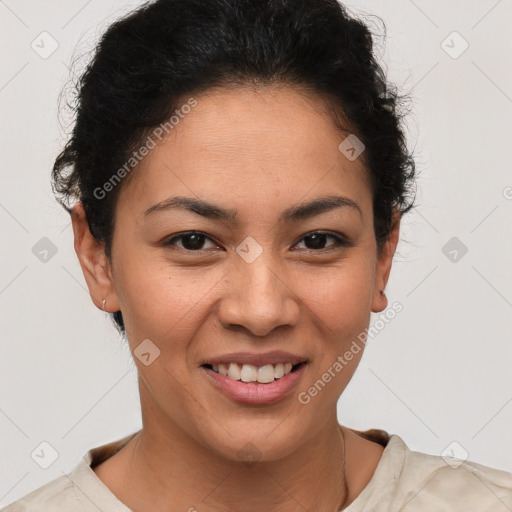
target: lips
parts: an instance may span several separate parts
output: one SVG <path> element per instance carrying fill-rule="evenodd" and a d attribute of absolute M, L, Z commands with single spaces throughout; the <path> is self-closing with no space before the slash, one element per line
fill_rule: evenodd
<path fill-rule="evenodd" d="M 297 354 L 283 351 L 272 351 L 264 353 L 257 353 L 239 352 L 210 357 L 204 360 L 201 367 L 209 382 L 213 384 L 215 388 L 236 402 L 251 405 L 272 404 L 286 397 L 296 387 L 308 364 L 308 358 Z"/>
<path fill-rule="evenodd" d="M 200 367 L 203 374 L 216 390 L 220 391 L 227 397 L 236 403 L 248 405 L 269 405 L 280 401 L 291 394 L 298 385 L 309 364 L 305 362 L 297 364 L 293 367 L 292 371 L 280 378 L 268 383 L 250 382 L 244 382 L 241 380 L 235 380 L 226 375 L 218 374 L 208 365 L 204 365 Z"/>

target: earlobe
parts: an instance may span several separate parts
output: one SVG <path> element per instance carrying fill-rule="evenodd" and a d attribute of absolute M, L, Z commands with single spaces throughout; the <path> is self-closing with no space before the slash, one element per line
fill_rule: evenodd
<path fill-rule="evenodd" d="M 379 295 L 377 301 L 374 300 L 374 304 L 372 304 L 372 311 L 375 313 L 380 313 L 380 312 L 385 310 L 388 306 L 388 299 L 384 290 L 379 290 Z"/>
<path fill-rule="evenodd" d="M 374 291 L 374 295 L 371 308 L 372 312 L 377 313 L 382 311 L 387 308 L 388 304 L 388 299 L 386 295 L 384 290 L 379 290 L 375 292 Z"/>
<path fill-rule="evenodd" d="M 98 243 L 91 233 L 87 221 L 83 206 L 80 201 L 73 208 L 71 216 L 74 235 L 74 247 L 80 263 L 89 291 L 91 298 L 96 306 L 101 310 L 107 311 L 103 299 L 107 305 L 109 310 L 116 311 L 120 309 L 116 292 L 115 291 L 110 264 L 104 250 L 104 243 Z"/>

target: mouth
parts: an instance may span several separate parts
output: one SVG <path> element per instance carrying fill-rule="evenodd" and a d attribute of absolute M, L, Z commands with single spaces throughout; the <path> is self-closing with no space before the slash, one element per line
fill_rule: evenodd
<path fill-rule="evenodd" d="M 294 364 L 290 362 L 286 363 L 268 364 L 261 366 L 231 362 L 214 364 L 206 363 L 200 367 L 210 383 L 214 385 L 215 389 L 221 391 L 225 396 L 238 403 L 248 405 L 267 405 L 278 402 L 290 394 L 298 384 L 308 365 L 308 361 L 302 361 Z"/>
<path fill-rule="evenodd" d="M 295 364 L 290 362 L 273 364 L 267 364 L 260 366 L 250 364 L 230 363 L 208 364 L 201 365 L 204 368 L 210 370 L 215 373 L 226 377 L 232 380 L 242 382 L 248 384 L 252 383 L 265 384 L 270 384 L 283 377 L 298 370 L 301 366 L 306 364 L 306 360 Z"/>

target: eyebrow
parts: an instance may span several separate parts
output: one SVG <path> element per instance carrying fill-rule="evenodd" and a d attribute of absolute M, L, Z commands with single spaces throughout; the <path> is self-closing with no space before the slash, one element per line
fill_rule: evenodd
<path fill-rule="evenodd" d="M 166 211 L 176 208 L 190 211 L 207 218 L 231 222 L 236 221 L 237 211 L 232 209 L 226 209 L 205 201 L 193 198 L 181 196 L 166 199 L 150 207 L 144 212 L 143 217 L 146 217 L 153 213 Z M 280 217 L 280 221 L 292 222 L 312 217 L 340 207 L 348 207 L 357 211 L 362 219 L 362 212 L 358 204 L 354 201 L 346 197 L 331 195 L 318 198 L 308 203 L 304 203 L 293 206 L 283 211 Z"/>

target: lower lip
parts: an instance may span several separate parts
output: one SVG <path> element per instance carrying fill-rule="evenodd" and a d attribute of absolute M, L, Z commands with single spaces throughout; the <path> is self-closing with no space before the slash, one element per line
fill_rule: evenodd
<path fill-rule="evenodd" d="M 234 380 L 228 377 L 215 372 L 209 368 L 201 367 L 211 382 L 226 395 L 236 402 L 250 405 L 275 403 L 289 395 L 297 385 L 306 368 L 306 363 L 302 363 L 296 370 L 268 384 L 263 384 L 255 382 L 246 383 Z"/>

